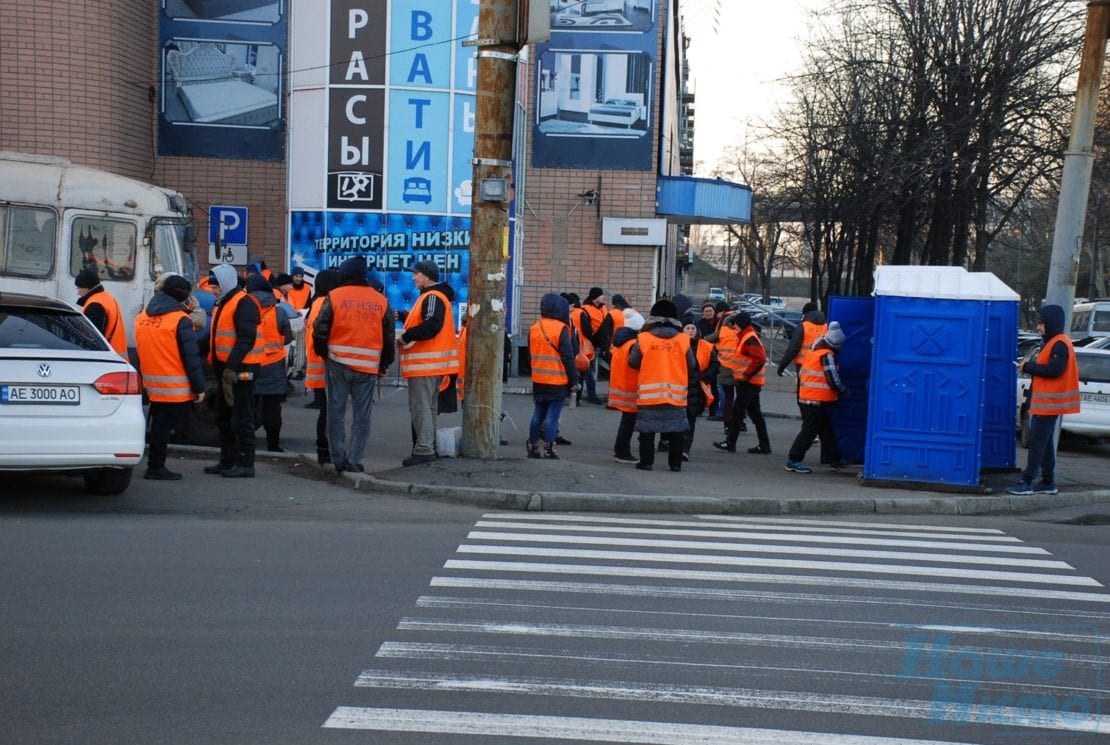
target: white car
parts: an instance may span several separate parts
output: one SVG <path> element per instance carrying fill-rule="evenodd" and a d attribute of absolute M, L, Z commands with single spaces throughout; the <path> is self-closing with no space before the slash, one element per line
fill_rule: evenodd
<path fill-rule="evenodd" d="M 64 473 L 83 476 L 88 490 L 96 494 L 120 494 L 129 486 L 133 467 L 141 460 L 145 445 L 145 426 L 139 374 L 110 347 L 105 339 L 78 309 L 62 301 L 32 295 L 0 292 L 0 471 Z"/>
<path fill-rule="evenodd" d="M 1093 349 L 1089 347 L 1079 347 L 1075 349 L 1080 381 L 1081 411 L 1077 414 L 1063 415 L 1061 426 L 1063 432 L 1090 439 L 1110 438 L 1110 349 Z M 1031 379 L 1023 374 L 1018 381 L 1019 389 L 1018 434 L 1020 445 L 1028 448 L 1028 393 Z"/>

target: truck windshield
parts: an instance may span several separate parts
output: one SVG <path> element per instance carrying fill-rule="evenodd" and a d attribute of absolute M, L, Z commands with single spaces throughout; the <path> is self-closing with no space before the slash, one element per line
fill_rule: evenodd
<path fill-rule="evenodd" d="M 153 247 L 152 266 L 155 277 L 167 272 L 178 273 L 195 285 L 198 277 L 198 264 L 196 256 L 195 233 L 187 221 L 173 221 L 155 220 L 153 226 Z"/>

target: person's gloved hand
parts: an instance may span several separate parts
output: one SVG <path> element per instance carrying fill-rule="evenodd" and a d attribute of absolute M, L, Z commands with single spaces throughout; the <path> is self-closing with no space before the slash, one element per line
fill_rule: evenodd
<path fill-rule="evenodd" d="M 224 400 L 228 406 L 233 406 L 234 402 L 234 387 L 238 380 L 238 374 L 234 371 L 230 369 L 225 369 L 222 374 L 222 389 Z"/>

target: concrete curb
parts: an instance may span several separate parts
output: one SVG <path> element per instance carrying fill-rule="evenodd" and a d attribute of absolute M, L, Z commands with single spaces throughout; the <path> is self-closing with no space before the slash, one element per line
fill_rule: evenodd
<path fill-rule="evenodd" d="M 385 479 L 370 474 L 345 472 L 339 477 L 357 491 L 422 499 L 450 501 L 484 508 L 527 511 L 757 515 L 914 514 L 972 515 L 1017 514 L 1041 510 L 1110 503 L 1110 489 L 1062 493 L 1051 495 L 936 496 L 895 499 L 889 497 L 848 499 L 742 498 L 655 495 L 599 494 L 423 484 Z M 318 464 L 313 456 L 293 452 L 277 453 L 258 451 L 255 459 L 276 463 L 299 463 L 323 475 L 334 474 L 332 469 Z M 185 445 L 170 445 L 171 450 L 184 454 L 219 457 L 219 448 Z"/>

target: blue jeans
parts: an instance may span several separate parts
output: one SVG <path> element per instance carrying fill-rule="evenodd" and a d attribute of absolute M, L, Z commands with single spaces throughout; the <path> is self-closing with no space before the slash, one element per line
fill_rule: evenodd
<path fill-rule="evenodd" d="M 554 443 L 557 436 L 559 418 L 565 399 L 560 399 L 552 401 L 535 401 L 534 410 L 529 429 L 529 441 L 534 442 L 542 440 L 547 443 Z M 543 436 L 541 439 L 541 424 Z"/>
<path fill-rule="evenodd" d="M 328 358 L 326 362 L 326 396 L 328 440 L 332 462 L 338 466 L 343 464 L 360 465 L 366 451 L 371 427 L 371 412 L 377 375 L 358 371 Z M 345 430 L 345 420 L 348 398 L 352 405 L 352 421 L 349 446 Z"/>
<path fill-rule="evenodd" d="M 1044 484 L 1054 484 L 1056 453 L 1054 435 L 1059 415 L 1030 415 L 1029 420 L 1029 444 L 1027 465 L 1022 474 L 1022 478 L 1026 483 L 1032 484 L 1039 474 Z"/>
<path fill-rule="evenodd" d="M 589 368 L 581 375 L 584 386 L 584 391 L 587 398 L 592 399 L 596 399 L 597 365 L 598 363 L 596 355 L 590 362 Z"/>

